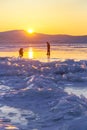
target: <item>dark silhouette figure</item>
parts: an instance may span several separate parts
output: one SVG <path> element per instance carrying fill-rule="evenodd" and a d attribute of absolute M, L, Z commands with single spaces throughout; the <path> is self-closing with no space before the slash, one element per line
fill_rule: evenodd
<path fill-rule="evenodd" d="M 23 52 L 24 54 L 23 49 L 24 48 L 20 48 L 19 51 L 19 57 L 22 58 L 23 56 Z"/>
<path fill-rule="evenodd" d="M 50 44 L 51 43 L 47 42 L 47 55 L 50 56 Z"/>

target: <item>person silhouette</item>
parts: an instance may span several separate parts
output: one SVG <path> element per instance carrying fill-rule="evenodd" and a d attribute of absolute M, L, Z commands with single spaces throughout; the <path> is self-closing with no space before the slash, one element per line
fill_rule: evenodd
<path fill-rule="evenodd" d="M 50 56 L 50 43 L 49 42 L 45 42 L 47 43 L 47 55 Z"/>
<path fill-rule="evenodd" d="M 22 58 L 23 56 L 23 52 L 24 54 L 23 49 L 24 48 L 20 48 L 19 51 L 19 57 Z"/>

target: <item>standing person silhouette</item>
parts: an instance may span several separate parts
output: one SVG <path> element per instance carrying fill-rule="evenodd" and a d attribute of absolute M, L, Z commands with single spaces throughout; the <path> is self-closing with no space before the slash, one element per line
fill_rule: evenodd
<path fill-rule="evenodd" d="M 20 48 L 19 51 L 19 57 L 22 58 L 23 56 L 23 52 L 24 54 L 23 49 L 24 48 Z"/>
<path fill-rule="evenodd" d="M 50 56 L 50 43 L 49 42 L 45 42 L 47 43 L 47 55 Z"/>

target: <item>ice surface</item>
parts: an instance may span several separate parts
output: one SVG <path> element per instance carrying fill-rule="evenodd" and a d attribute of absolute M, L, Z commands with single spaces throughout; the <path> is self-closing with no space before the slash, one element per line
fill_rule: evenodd
<path fill-rule="evenodd" d="M 85 88 L 86 91 L 87 83 L 87 61 L 83 60 L 79 61 L 69 60 L 61 61 L 57 61 L 46 63 L 38 61 L 26 59 L 14 58 L 7 58 L 3 57 L 5 58 L 0 58 L 0 129 L 3 130 L 8 130 L 6 129 L 15 130 L 86 130 L 87 128 L 87 122 L 86 124 L 87 116 L 87 101 L 86 97 L 83 92 L 82 94 L 78 96 L 74 93 L 69 93 L 66 88 L 73 88 L 74 90 L 77 88 Z"/>

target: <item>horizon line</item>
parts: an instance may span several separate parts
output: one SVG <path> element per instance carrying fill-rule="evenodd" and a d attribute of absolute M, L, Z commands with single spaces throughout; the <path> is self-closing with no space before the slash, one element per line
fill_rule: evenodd
<path fill-rule="evenodd" d="M 64 33 L 52 33 L 54 34 L 50 33 L 52 34 L 48 33 L 37 32 L 33 32 L 33 35 L 35 33 L 39 34 L 48 35 L 61 35 L 74 36 L 87 36 L 87 34 L 76 34 L 78 35 Z M 24 29 L 19 29 L 21 30 L 18 29 L 14 29 L 16 30 L 12 30 L 0 31 L 0 33 L 8 32 L 15 31 L 23 31 L 28 32 Z"/>

